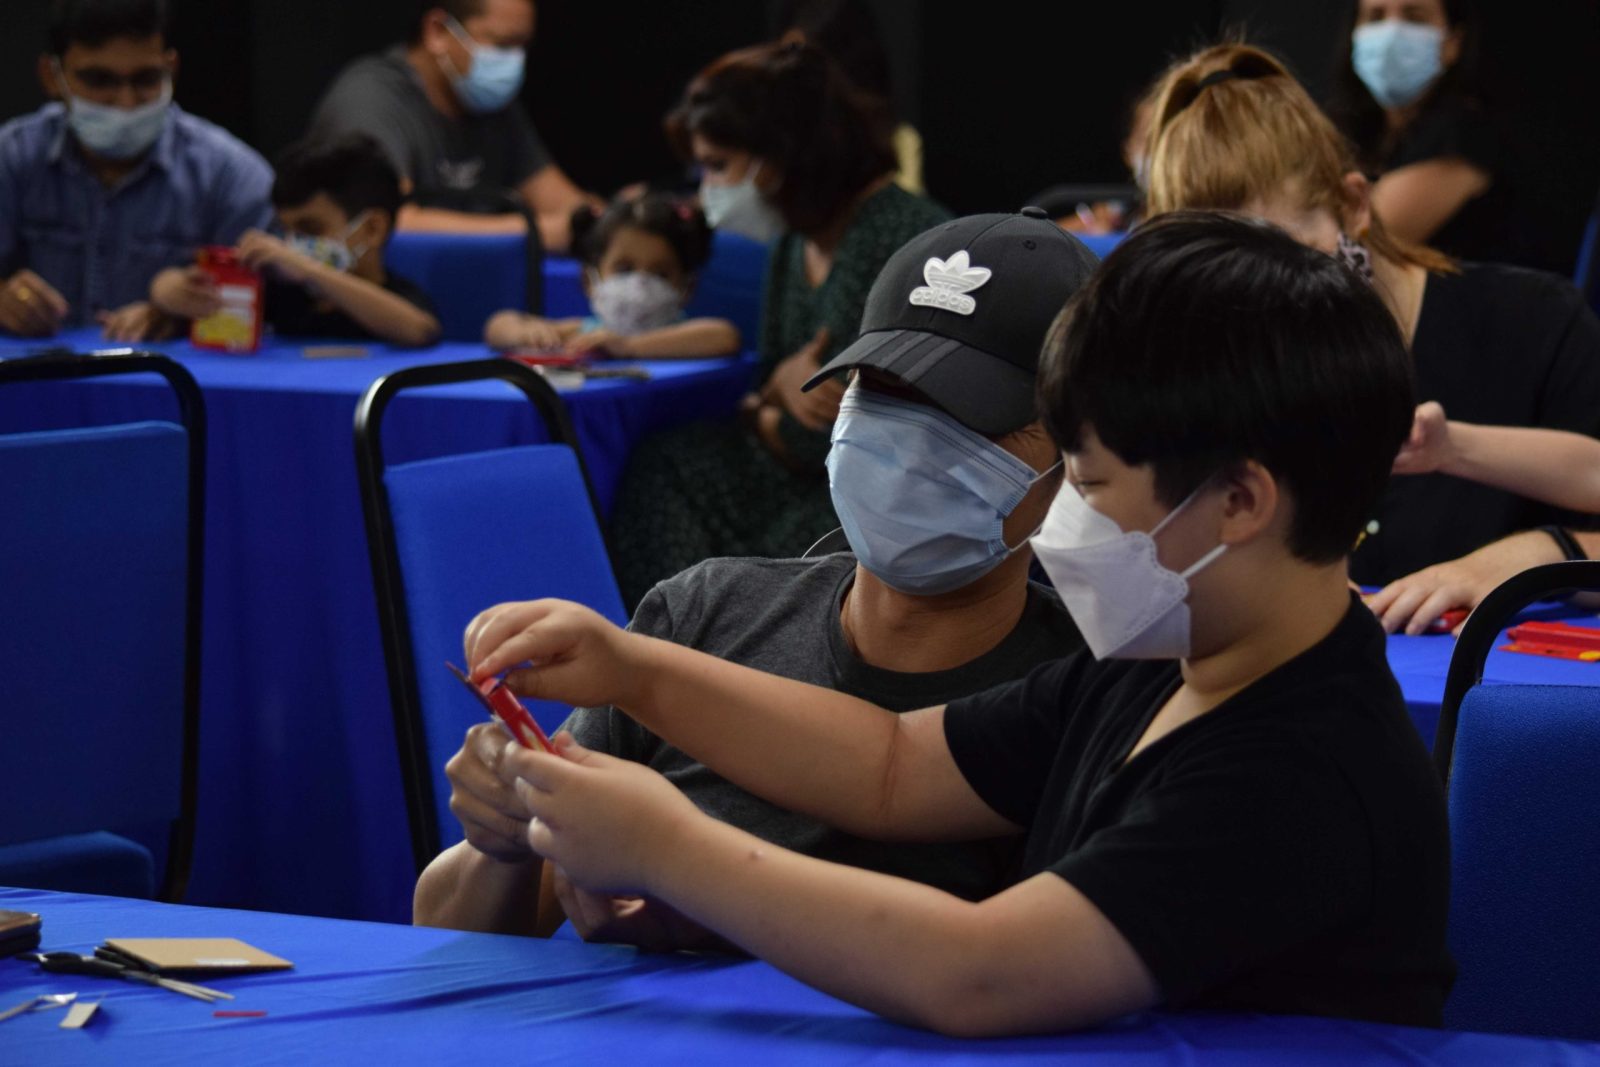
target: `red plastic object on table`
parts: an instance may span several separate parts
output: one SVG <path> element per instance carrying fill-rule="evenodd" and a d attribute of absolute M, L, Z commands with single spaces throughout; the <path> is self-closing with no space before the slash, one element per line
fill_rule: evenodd
<path fill-rule="evenodd" d="M 447 661 L 446 666 L 474 695 L 492 717 L 501 723 L 518 743 L 527 748 L 540 748 L 553 755 L 557 752 L 546 734 L 516 696 L 505 687 L 501 679 L 493 678 L 475 684 L 464 671 Z"/>
<path fill-rule="evenodd" d="M 519 349 L 505 352 L 506 358 L 532 368 L 546 367 L 564 370 L 583 370 L 590 362 L 588 355 Z"/>
<path fill-rule="evenodd" d="M 1507 632 L 1510 643 L 1499 647 L 1506 651 L 1586 662 L 1600 662 L 1600 629 L 1577 626 L 1560 622 L 1529 622 L 1512 627 Z"/>
<path fill-rule="evenodd" d="M 221 300 L 221 306 L 214 314 L 194 321 L 191 327 L 190 340 L 196 347 L 236 353 L 253 353 L 258 349 L 262 335 L 263 303 L 262 281 L 258 273 L 239 262 L 234 249 L 224 246 L 204 246 L 197 252 L 198 267 L 208 275 Z"/>

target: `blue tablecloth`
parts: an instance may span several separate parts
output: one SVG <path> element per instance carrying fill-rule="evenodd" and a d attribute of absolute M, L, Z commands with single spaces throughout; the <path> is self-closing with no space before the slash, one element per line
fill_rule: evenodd
<path fill-rule="evenodd" d="M 408 918 L 414 877 L 353 454 L 352 425 L 357 397 L 373 379 L 403 366 L 486 356 L 482 346 L 458 344 L 405 353 L 374 345 L 365 359 L 305 359 L 298 346 L 272 345 L 256 356 L 220 356 L 179 343 L 154 346 L 188 366 L 205 393 L 210 430 L 199 815 L 191 902 L 399 922 Z M 649 381 L 597 380 L 565 396 L 604 508 L 608 508 L 628 454 L 641 436 L 684 421 L 730 415 L 752 376 L 750 360 L 657 362 Z M 384 424 L 390 460 L 537 441 L 544 437 L 521 394 L 496 381 L 421 391 L 397 398 Z M 171 415 L 176 409 L 153 378 L 0 388 L 0 433 Z M 104 347 L 92 330 L 56 339 L 74 348 Z M 0 357 L 39 346 L 0 339 Z"/>
<path fill-rule="evenodd" d="M 650 955 L 623 948 L 300 917 L 162 905 L 109 898 L 0 889 L 0 907 L 41 913 L 46 948 L 88 952 L 105 938 L 151 936 L 235 936 L 294 962 L 293 971 L 201 981 L 236 994 L 236 1000 L 210 1005 L 159 989 L 105 979 L 42 974 L 30 963 L 0 960 L 0 1008 L 49 991 L 105 998 L 99 1016 L 84 1031 L 60 1031 L 61 1008 L 0 1022 L 0 1062 L 43 1066 L 84 1062 L 254 1064 L 356 1063 L 763 1064 L 1030 1064 L 1267 1067 L 1309 1063 L 1513 1065 L 1600 1063 L 1600 1045 L 1531 1038 L 1453 1033 L 1325 1019 L 1198 1013 L 1151 1013 L 1077 1035 L 975 1041 L 950 1039 L 894 1025 L 802 985 L 761 963 L 679 955 Z M 216 1009 L 267 1011 L 264 1018 L 218 1019 Z"/>
<path fill-rule="evenodd" d="M 1431 749 L 1449 668 L 1457 640 L 1448 634 L 1414 636 L 1393 635 L 1388 638 L 1388 662 L 1401 686 L 1412 720 Z M 1484 682 L 1488 684 L 1523 684 L 1600 686 L 1600 663 L 1583 662 L 1502 651 L 1498 646 L 1507 643 L 1503 634 L 1485 662 Z M 1578 625 L 1600 625 L 1592 613 L 1585 615 L 1561 605 L 1537 606 L 1519 616 L 1520 620 L 1559 619 Z"/>

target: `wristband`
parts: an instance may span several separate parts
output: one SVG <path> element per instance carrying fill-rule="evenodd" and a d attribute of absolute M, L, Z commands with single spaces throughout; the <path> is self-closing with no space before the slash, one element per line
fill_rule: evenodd
<path fill-rule="evenodd" d="M 1572 534 L 1563 527 L 1556 525 L 1548 525 L 1537 528 L 1542 532 L 1546 534 L 1554 540 L 1557 546 L 1563 554 L 1566 561 L 1581 561 L 1589 558 Z"/>

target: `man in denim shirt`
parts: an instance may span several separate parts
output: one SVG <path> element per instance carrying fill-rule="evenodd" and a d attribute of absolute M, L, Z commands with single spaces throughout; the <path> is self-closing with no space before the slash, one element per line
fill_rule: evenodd
<path fill-rule="evenodd" d="M 57 101 L 0 127 L 0 314 L 0 332 L 46 337 L 65 327 L 99 323 L 109 338 L 142 340 L 170 328 L 146 300 L 150 281 L 161 268 L 192 262 L 198 245 L 235 243 L 244 231 L 270 223 L 271 170 L 258 154 L 219 127 L 181 111 L 170 99 L 177 56 L 166 35 L 168 0 L 57 0 L 52 17 L 49 54 L 40 57 L 39 75 L 46 92 Z"/>

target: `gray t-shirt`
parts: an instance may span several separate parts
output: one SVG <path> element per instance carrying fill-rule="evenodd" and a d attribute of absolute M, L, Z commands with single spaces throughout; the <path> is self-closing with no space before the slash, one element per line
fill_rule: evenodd
<path fill-rule="evenodd" d="M 770 673 L 852 694 L 898 713 L 938 705 L 1020 678 L 1040 663 L 1059 658 L 1081 647 L 1081 637 L 1054 592 L 1031 584 L 1024 615 L 999 646 L 959 668 L 931 673 L 900 673 L 870 666 L 852 653 L 840 624 L 840 606 L 854 578 L 856 559 L 847 552 L 814 559 L 711 559 L 657 585 L 640 603 L 629 628 Z M 778 845 L 818 858 L 919 881 L 974 901 L 991 895 L 1011 883 L 1018 855 L 1018 839 L 939 845 L 867 841 L 829 828 L 810 818 L 782 809 L 744 791 L 672 747 L 615 708 L 576 709 L 565 725 L 584 746 L 651 766 L 672 781 L 704 812 Z"/>
<path fill-rule="evenodd" d="M 374 138 L 419 191 L 442 189 L 456 191 L 514 189 L 553 161 L 520 104 L 515 101 L 500 111 L 484 114 L 466 114 L 456 120 L 439 112 L 429 101 L 419 77 L 408 62 L 404 48 L 397 46 L 382 54 L 362 57 L 346 66 L 317 107 L 311 122 L 311 137 L 322 139 L 360 131 Z"/>

